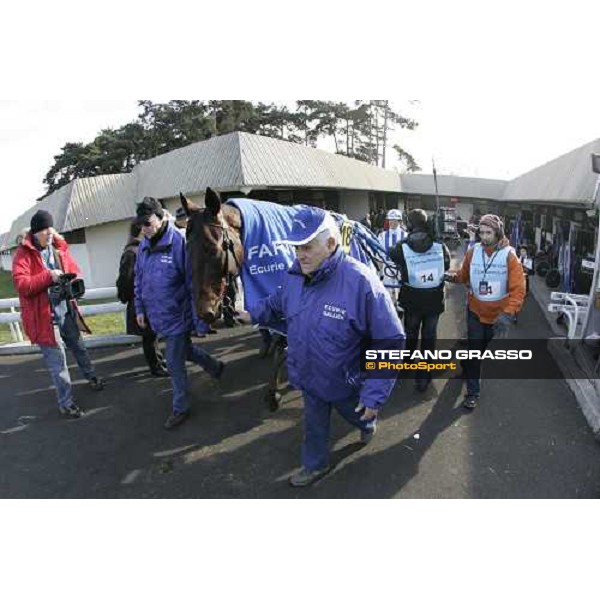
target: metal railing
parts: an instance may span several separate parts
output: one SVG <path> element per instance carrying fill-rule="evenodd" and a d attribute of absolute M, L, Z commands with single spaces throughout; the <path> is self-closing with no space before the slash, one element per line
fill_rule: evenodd
<path fill-rule="evenodd" d="M 581 295 L 559 292 L 551 292 L 551 299 L 553 302 L 548 305 L 548 311 L 554 313 L 560 313 L 565 315 L 568 320 L 568 328 L 567 339 L 568 341 L 580 336 L 577 335 L 577 330 L 579 326 L 583 326 L 582 320 L 585 316 L 587 312 L 589 303 L 589 296 L 585 295 Z"/>
<path fill-rule="evenodd" d="M 19 298 L 0 299 L 0 309 L 9 309 L 9 312 L 0 312 L 0 324 L 8 324 L 11 332 L 12 343 L 0 345 L 0 353 L 8 353 L 12 351 L 23 352 L 37 351 L 37 347 L 32 345 L 25 341 L 21 327 L 21 314 L 18 310 L 20 306 Z M 107 299 L 115 301 L 100 304 L 82 305 L 80 309 L 83 316 L 90 316 L 113 313 L 125 313 L 127 306 L 116 300 L 117 292 L 116 287 L 87 289 L 82 301 Z M 107 335 L 84 336 L 84 341 L 87 347 L 139 342 L 139 337 L 123 334 L 105 334 Z"/>

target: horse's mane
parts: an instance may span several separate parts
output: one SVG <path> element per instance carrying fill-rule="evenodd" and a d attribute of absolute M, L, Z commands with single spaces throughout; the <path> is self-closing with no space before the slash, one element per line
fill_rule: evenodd
<path fill-rule="evenodd" d="M 227 204 L 223 204 L 221 208 L 225 222 L 231 227 L 237 230 L 237 231 L 241 231 L 242 227 L 242 221 L 241 214 L 238 208 L 234 206 Z"/>

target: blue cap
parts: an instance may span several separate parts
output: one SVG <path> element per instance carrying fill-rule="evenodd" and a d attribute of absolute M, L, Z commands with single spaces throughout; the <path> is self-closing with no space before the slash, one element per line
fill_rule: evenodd
<path fill-rule="evenodd" d="M 311 206 L 303 206 L 293 218 L 291 233 L 286 241 L 291 245 L 303 245 L 308 243 L 314 239 L 318 234 L 333 225 L 335 225 L 335 221 L 328 212 L 320 208 Z"/>

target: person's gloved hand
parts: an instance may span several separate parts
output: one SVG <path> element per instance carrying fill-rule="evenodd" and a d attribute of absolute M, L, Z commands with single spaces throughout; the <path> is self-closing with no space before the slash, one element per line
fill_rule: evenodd
<path fill-rule="evenodd" d="M 358 413 L 363 412 L 360 418 L 361 421 L 370 421 L 376 419 L 378 414 L 378 409 L 366 407 L 360 400 L 355 409 L 355 412 Z"/>
<path fill-rule="evenodd" d="M 506 338 L 509 332 L 514 324 L 514 317 L 506 313 L 501 313 L 497 318 L 493 326 L 494 336 L 498 338 Z"/>

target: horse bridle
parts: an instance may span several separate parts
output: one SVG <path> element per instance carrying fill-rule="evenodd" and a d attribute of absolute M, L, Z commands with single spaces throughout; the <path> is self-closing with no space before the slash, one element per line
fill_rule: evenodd
<path fill-rule="evenodd" d="M 231 301 L 227 295 L 227 291 L 234 282 L 241 269 L 241 265 L 235 253 L 234 243 L 228 232 L 229 226 L 224 222 L 223 215 L 220 215 L 220 223 L 209 222 L 205 222 L 206 225 L 221 229 L 223 234 L 221 246 L 225 253 L 225 257 L 222 275 L 226 282 L 226 284 L 221 292 L 220 301 L 224 311 L 227 310 L 233 312 L 234 308 L 231 305 Z M 236 267 L 236 271 L 234 274 L 230 269 L 230 255 Z"/>

